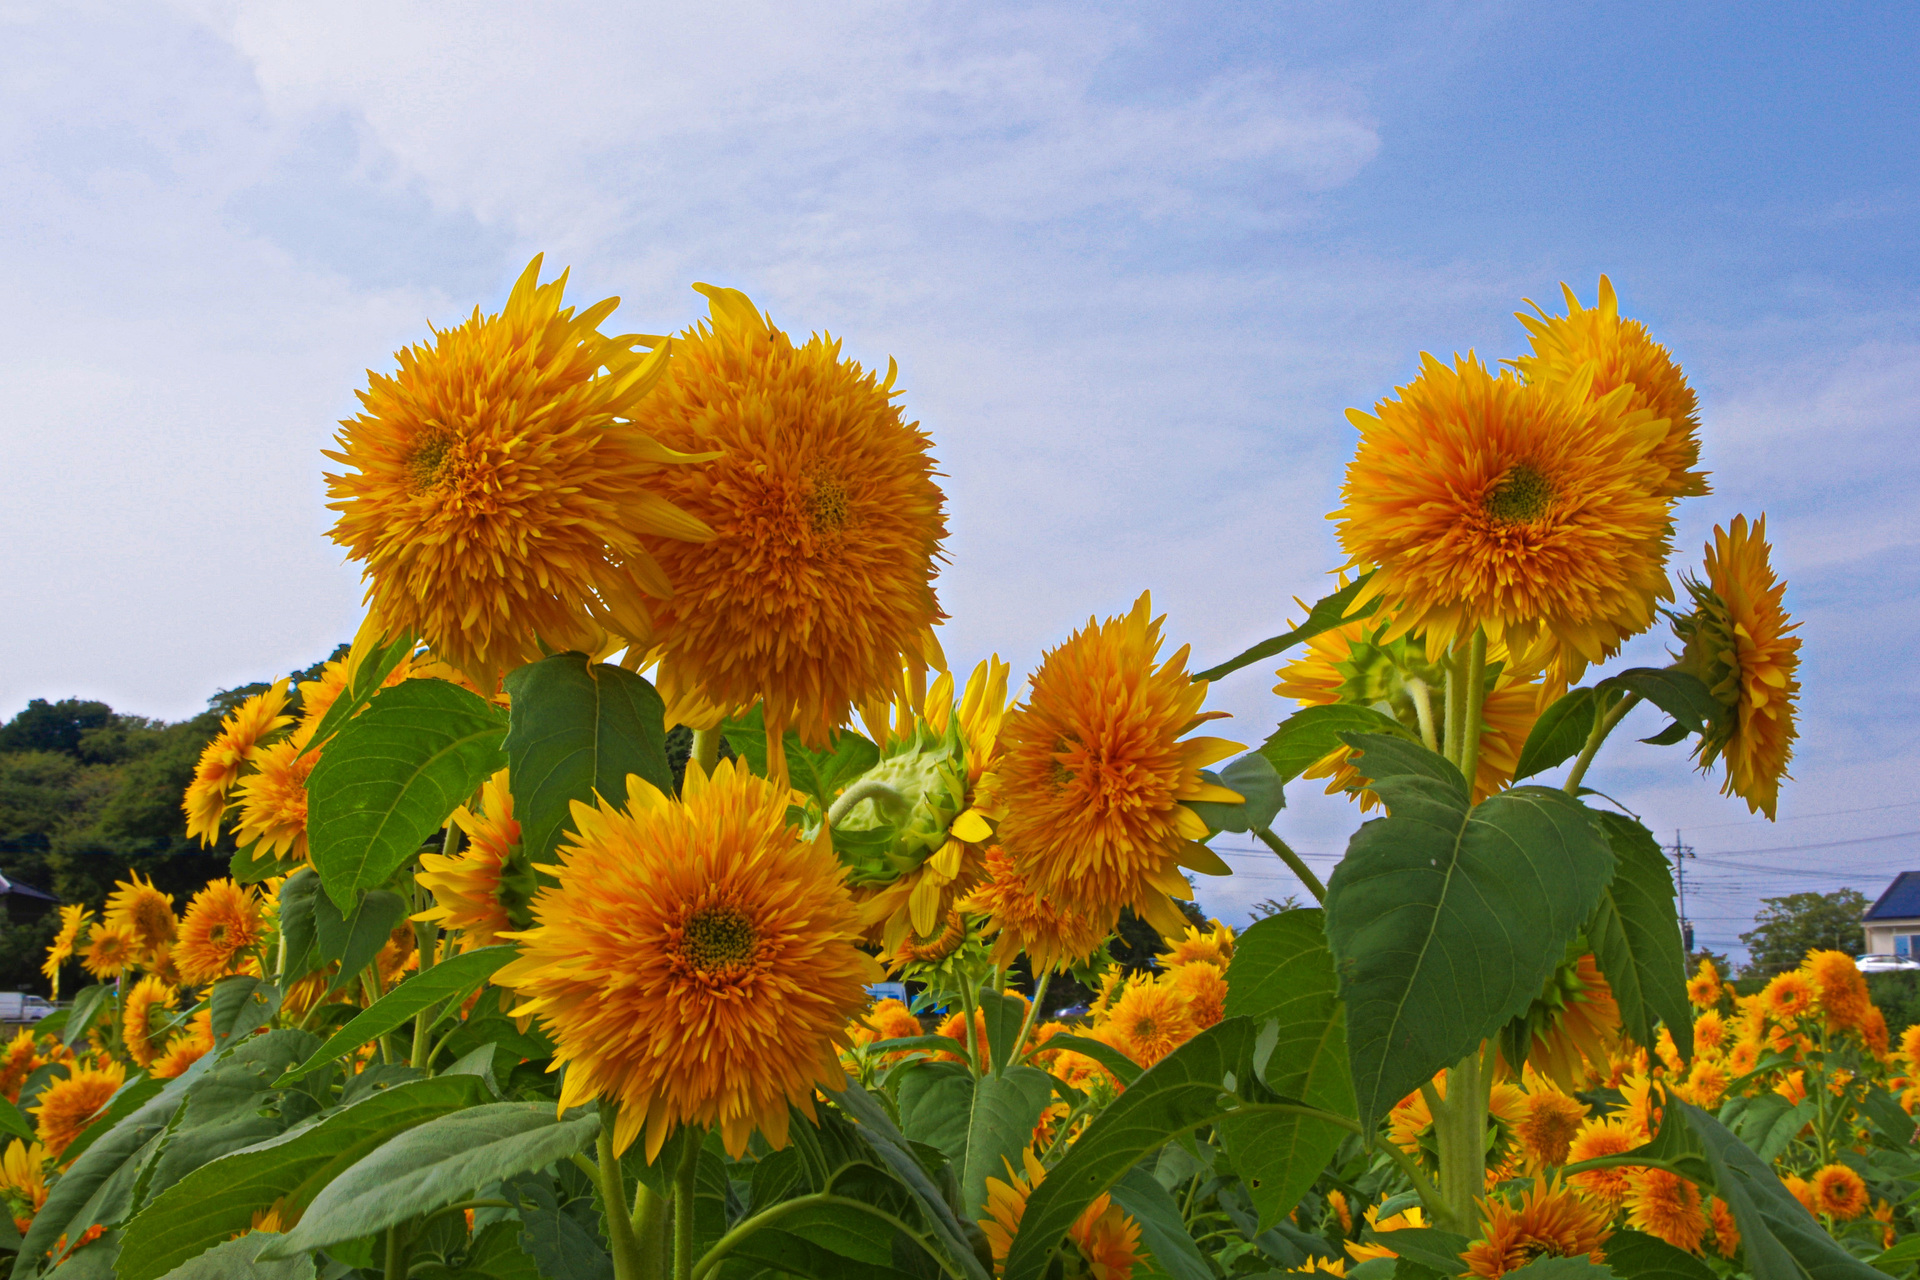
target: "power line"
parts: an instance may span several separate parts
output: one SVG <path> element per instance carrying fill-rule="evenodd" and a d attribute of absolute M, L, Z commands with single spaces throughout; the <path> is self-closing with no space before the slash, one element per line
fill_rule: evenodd
<path fill-rule="evenodd" d="M 1920 806 L 1920 800 L 1898 803 L 1793 815 L 1777 820 L 1781 822 L 1806 820 Z M 1754 825 L 1776 826 L 1774 820 L 1760 819 L 1750 819 L 1738 821 L 1714 824 L 1695 825 L 1694 830 L 1724 829 Z"/>
<path fill-rule="evenodd" d="M 1881 842 L 1898 839 L 1920 837 L 1920 829 L 1869 837 L 1860 837 L 1810 844 L 1767 847 L 1752 849 L 1725 850 L 1720 852 L 1737 856 L 1810 851 L 1868 843 Z"/>

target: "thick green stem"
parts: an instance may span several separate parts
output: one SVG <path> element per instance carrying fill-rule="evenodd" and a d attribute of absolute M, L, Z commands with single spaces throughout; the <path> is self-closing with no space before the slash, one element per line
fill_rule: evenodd
<path fill-rule="evenodd" d="M 1641 699 L 1641 695 L 1633 693 L 1625 696 L 1610 710 L 1596 717 L 1595 723 L 1563 786 L 1563 790 L 1570 795 L 1576 794 L 1583 778 L 1601 746 L 1614 727 Z"/>
<path fill-rule="evenodd" d="M 1253 834 L 1277 854 L 1301 881 L 1318 902 L 1324 904 L 1326 893 L 1325 886 L 1299 856 L 1280 838 L 1267 828 L 1256 828 Z"/>
<path fill-rule="evenodd" d="M 827 1193 L 816 1193 L 780 1202 L 738 1224 L 710 1248 L 692 1273 L 691 1280 L 705 1280 L 743 1239 L 754 1232 L 792 1214 L 823 1206 L 832 1205 L 869 1214 L 912 1240 L 948 1274 L 957 1278 L 961 1275 L 956 1266 L 939 1251 L 929 1246 L 919 1232 L 900 1219 L 880 1208 L 865 1201 Z"/>
<path fill-rule="evenodd" d="M 659 1280 L 645 1268 L 632 1221 L 627 1213 L 622 1171 L 613 1146 L 613 1115 L 603 1112 L 602 1123 L 597 1139 L 597 1152 L 599 1159 L 599 1180 L 616 1280 Z"/>
<path fill-rule="evenodd" d="M 406 1280 L 408 1273 L 408 1254 L 406 1234 L 409 1223 L 395 1223 L 386 1232 L 384 1259 L 384 1280 Z"/>
<path fill-rule="evenodd" d="M 976 1022 L 975 1011 L 977 1007 L 973 1000 L 973 994 L 968 988 L 968 980 L 962 982 L 959 994 L 963 1015 L 963 1032 L 961 1039 L 965 1047 L 970 1068 L 976 1078 L 985 1074 L 984 1061 L 987 1057 L 976 1042 Z"/>
<path fill-rule="evenodd" d="M 1035 980 L 1034 992 L 1017 1039 L 1006 1055 L 1005 1061 L 1010 1065 L 1022 1060 L 1027 1042 L 1044 1000 L 1052 969 L 1041 972 Z"/>
<path fill-rule="evenodd" d="M 1445 724 L 1440 753 L 1451 761 L 1457 758 L 1464 720 L 1464 676 L 1460 669 L 1463 664 L 1463 655 L 1452 653 L 1445 658 Z"/>
<path fill-rule="evenodd" d="M 1441 747 L 1435 723 L 1430 685 L 1417 677 L 1408 677 L 1406 684 L 1413 697 L 1416 714 L 1423 742 L 1431 750 L 1439 752 Z"/>
<path fill-rule="evenodd" d="M 1484 702 L 1487 641 L 1484 631 L 1477 627 L 1470 643 L 1464 680 L 1462 716 L 1462 732 L 1457 762 L 1471 794 L 1475 778 L 1483 731 L 1482 710 Z"/>
<path fill-rule="evenodd" d="M 896 817 L 904 817 L 911 809 L 911 802 L 893 786 L 878 779 L 862 779 L 854 783 L 834 801 L 828 811 L 826 820 L 829 828 L 836 827 L 855 806 L 866 800 L 873 800 L 876 806 Z"/>
<path fill-rule="evenodd" d="M 643 1275 L 651 1277 L 666 1277 L 670 1266 L 670 1198 L 656 1193 L 643 1182 L 636 1185 L 630 1221 L 637 1244 L 637 1251 L 643 1266 Z"/>
<path fill-rule="evenodd" d="M 1447 1230 L 1472 1237 L 1478 1233 L 1477 1199 L 1484 1194 L 1485 1176 L 1487 1098 L 1490 1081 L 1483 1076 L 1483 1057 L 1477 1049 L 1448 1071 L 1444 1108 L 1433 1117 L 1440 1165 L 1439 1191 L 1440 1203 L 1436 1208 L 1437 1224 Z"/>
<path fill-rule="evenodd" d="M 691 1280 L 694 1263 L 694 1202 L 699 1155 L 702 1143 L 699 1133 L 687 1133 L 682 1158 L 674 1179 L 673 1214 L 674 1280 Z"/>
<path fill-rule="evenodd" d="M 691 762 L 697 763 L 704 772 L 710 775 L 718 763 L 721 732 L 717 729 L 694 729 L 690 758 Z"/>

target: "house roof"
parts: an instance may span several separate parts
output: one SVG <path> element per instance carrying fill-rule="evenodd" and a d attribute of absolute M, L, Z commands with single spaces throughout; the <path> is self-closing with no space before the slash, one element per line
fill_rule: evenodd
<path fill-rule="evenodd" d="M 0 895 L 10 895 L 56 903 L 60 901 L 57 897 L 19 881 L 12 880 L 0 873 Z"/>
<path fill-rule="evenodd" d="M 1862 918 L 1867 921 L 1890 919 L 1920 919 L 1920 871 L 1906 871 L 1899 874 Z"/>

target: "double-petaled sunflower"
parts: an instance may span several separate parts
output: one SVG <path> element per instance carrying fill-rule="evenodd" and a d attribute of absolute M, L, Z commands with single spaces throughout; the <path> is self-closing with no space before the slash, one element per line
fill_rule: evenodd
<path fill-rule="evenodd" d="M 254 758 L 255 771 L 242 778 L 236 786 L 237 822 L 233 833 L 237 844 L 244 848 L 251 845 L 255 856 L 302 862 L 308 860 L 307 781 L 318 761 L 319 749 L 308 749 L 312 726 L 304 720 L 300 729 L 287 738 L 256 751 Z"/>
<path fill-rule="evenodd" d="M 1188 923 L 1171 901 L 1190 892 L 1180 866 L 1226 875 L 1227 867 L 1203 844 L 1209 829 L 1187 801 L 1238 802 L 1240 795 L 1203 780 L 1200 770 L 1237 752 L 1241 745 L 1216 738 L 1183 736 L 1220 713 L 1202 713 L 1207 686 L 1186 674 L 1187 647 L 1159 662 L 1162 618 L 1152 618 L 1150 595 L 1143 593 L 1129 614 L 1089 624 L 1045 656 L 1025 701 L 1008 712 L 1000 731 L 1001 754 L 987 787 L 1001 815 L 999 837 L 1030 887 L 1066 910 L 1079 910 L 1102 934 L 1112 929 L 1125 905 L 1170 937 L 1180 937 Z"/>
<path fill-rule="evenodd" d="M 1187 1002 L 1171 983 L 1161 979 L 1142 977 L 1129 982 L 1107 1013 L 1105 1023 L 1116 1032 L 1127 1055 L 1143 1066 L 1152 1066 L 1201 1030 Z"/>
<path fill-rule="evenodd" d="M 51 981 L 53 997 L 58 998 L 60 973 L 64 964 L 73 958 L 83 944 L 83 935 L 93 922 L 92 911 L 82 904 L 67 904 L 59 908 L 59 927 L 40 971 Z"/>
<path fill-rule="evenodd" d="M 642 539 L 704 539 L 707 527 L 661 495 L 660 479 L 690 459 L 653 439 L 633 421 L 668 363 L 669 343 L 636 335 L 608 337 L 597 329 L 619 303 L 609 298 L 579 312 L 561 305 L 566 276 L 541 285 L 538 255 L 516 282 L 500 314 L 481 314 L 398 353 L 394 375 L 371 374 L 359 416 L 346 422 L 329 457 L 350 470 L 327 477 L 331 508 L 341 513 L 331 535 L 365 566 L 370 611 L 387 635 L 414 632 L 491 693 L 501 673 L 554 649 L 601 650 L 609 632 L 643 644 L 650 629 L 647 599 L 672 590 Z"/>
<path fill-rule="evenodd" d="M 1390 638 L 1423 631 L 1429 653 L 1449 652 L 1479 627 L 1522 662 L 1555 657 L 1560 675 L 1572 680 L 1654 622 L 1657 601 L 1673 598 L 1664 568 L 1670 549 L 1672 499 L 1659 491 L 1666 469 L 1652 456 L 1665 437 L 1665 422 L 1631 408 L 1626 385 L 1598 398 L 1588 395 L 1589 369 L 1564 385 L 1532 386 L 1510 376 L 1495 377 L 1471 354 L 1448 366 L 1424 354 L 1421 375 L 1369 414 L 1350 409 L 1348 416 L 1363 434 L 1343 487 L 1343 507 L 1332 515 L 1351 566 L 1375 569 L 1355 604 L 1378 598 L 1396 616 Z"/>
<path fill-rule="evenodd" d="M 149 953 L 172 942 L 176 936 L 177 924 L 172 908 L 173 898 L 159 890 L 137 871 L 132 871 L 130 881 L 116 881 L 116 891 L 107 898 L 103 912 L 103 922 L 107 928 L 122 929 L 132 934 L 141 949 Z"/>
<path fill-rule="evenodd" d="M 811 1116 L 816 1088 L 836 1089 L 846 1080 L 835 1053 L 847 1044 L 846 1023 L 867 1004 L 865 987 L 883 973 L 858 947 L 859 918 L 826 834 L 807 841 L 787 822 L 787 790 L 722 760 L 711 778 L 691 764 L 678 802 L 630 775 L 626 807 L 574 805 L 575 834 L 560 848 L 555 884 L 538 890 L 531 905 L 535 928 L 514 935 L 523 953 L 494 978 L 519 994 L 515 1016 L 536 1016 L 557 1045 L 552 1065 L 567 1067 L 560 1110 L 600 1097 L 619 1105 L 612 1140 L 623 1151 L 644 1128 L 649 1160 L 679 1124 L 718 1128 L 727 1150 L 738 1157 L 757 1128 L 775 1148 L 785 1146 L 790 1105 Z"/>
<path fill-rule="evenodd" d="M 1587 1258 L 1596 1263 L 1604 1261 L 1603 1246 L 1611 1234 L 1608 1213 L 1558 1182 L 1537 1180 L 1516 1205 L 1497 1195 L 1485 1201 L 1481 1236 L 1461 1255 L 1470 1275 L 1492 1280 L 1542 1257 Z"/>
<path fill-rule="evenodd" d="M 1034 890 L 1021 874 L 1015 862 L 997 845 L 988 848 L 985 858 L 985 877 L 960 904 L 961 911 L 984 915 L 983 936 L 995 939 L 991 955 L 994 965 L 1010 965 L 1024 951 L 1037 974 L 1063 968 L 1090 955 L 1105 942 L 1109 932 L 1091 921 L 1084 912 L 1060 905 Z"/>
<path fill-rule="evenodd" d="M 158 1032 L 164 1029 L 159 1023 L 156 1015 L 177 1007 L 179 998 L 176 989 L 150 973 L 135 983 L 125 996 L 123 1014 L 123 1036 L 129 1055 L 137 1065 L 144 1067 L 151 1065 L 162 1046 L 158 1041 Z"/>
<path fill-rule="evenodd" d="M 171 953 L 184 982 L 193 985 L 208 983 L 233 971 L 246 954 L 259 944 L 263 934 L 262 908 L 255 889 L 226 878 L 210 882 L 191 901 L 180 925 L 180 936 Z"/>
<path fill-rule="evenodd" d="M 638 422 L 663 444 L 689 453 L 719 451 L 714 461 L 662 475 L 660 493 L 713 529 L 713 539 L 699 547 L 657 539 L 648 545 L 674 585 L 675 595 L 655 608 L 659 686 L 673 720 L 701 727 L 763 703 L 771 771 L 784 777 L 783 731 L 793 727 L 808 746 L 821 745 L 855 707 L 889 697 L 904 665 L 920 673 L 945 664 L 931 628 L 943 618 L 932 584 L 947 527 L 928 437 L 899 410 L 892 363 L 884 380 L 841 355 L 839 342 L 819 334 L 798 346 L 736 290 L 695 285 L 709 299 L 711 318 L 675 338 L 673 369 L 640 410 Z"/>
<path fill-rule="evenodd" d="M 219 733 L 203 750 L 181 804 L 187 819 L 187 835 L 210 847 L 218 839 L 220 822 L 230 793 L 262 738 L 292 722 L 292 717 L 283 715 L 289 696 L 289 679 L 278 680 L 264 692 L 250 696 L 224 717 Z"/>
<path fill-rule="evenodd" d="M 117 977 L 135 964 L 140 945 L 129 928 L 103 925 L 92 930 L 90 939 L 82 956 L 82 966 L 97 979 L 103 981 Z"/>
<path fill-rule="evenodd" d="M 1629 1178 L 1626 1199 L 1629 1225 L 1688 1252 L 1698 1253 L 1709 1225 L 1699 1189 L 1692 1181 L 1665 1169 L 1651 1167 L 1634 1170 Z"/>
<path fill-rule="evenodd" d="M 1687 579 L 1695 609 L 1674 621 L 1675 633 L 1686 643 L 1679 665 L 1701 678 L 1728 713 L 1701 738 L 1695 756 L 1703 770 L 1724 762 L 1723 794 L 1741 796 L 1753 811 L 1774 819 L 1780 780 L 1785 779 L 1794 739 L 1800 641 L 1782 603 L 1785 587 L 1772 570 L 1763 514 L 1750 527 L 1745 516 L 1736 517 L 1727 531 L 1717 526 L 1705 554 L 1705 580 Z"/>
<path fill-rule="evenodd" d="M 460 951 L 495 944 L 501 934 L 515 927 L 514 912 L 524 913 L 535 884 L 532 868 L 520 857 L 520 825 L 514 815 L 508 770 L 499 770 L 483 786 L 478 814 L 462 805 L 451 817 L 467 838 L 457 855 L 422 854 L 418 882 L 433 892 L 435 906 L 412 917 L 416 920 L 437 922 L 443 929 L 460 932 Z"/>
<path fill-rule="evenodd" d="M 100 1112 L 125 1080 L 125 1067 L 118 1062 L 108 1061 L 98 1065 L 76 1065 L 68 1077 L 52 1082 L 42 1091 L 36 1104 L 28 1109 L 36 1117 L 36 1136 L 49 1155 L 57 1158 Z"/>

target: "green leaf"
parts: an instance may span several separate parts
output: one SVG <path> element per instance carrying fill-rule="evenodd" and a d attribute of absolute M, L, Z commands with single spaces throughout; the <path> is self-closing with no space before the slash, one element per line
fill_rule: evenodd
<path fill-rule="evenodd" d="M 1868 1261 L 1877 1269 L 1890 1274 L 1898 1274 L 1920 1257 L 1920 1233 L 1897 1240 L 1895 1244 Z"/>
<path fill-rule="evenodd" d="M 157 1280 L 175 1267 L 250 1225 L 252 1214 L 284 1198 L 289 1217 L 304 1210 L 332 1178 L 393 1137 L 431 1119 L 485 1101 L 485 1086 L 473 1076 L 445 1076 L 402 1085 L 373 1095 L 323 1119 L 205 1164 L 187 1175 L 152 1200 L 129 1225 L 120 1260 L 120 1280 Z"/>
<path fill-rule="evenodd" d="M 339 1175 L 320 1192 L 279 1249 L 286 1252 L 316 1248 L 380 1231 L 414 1216 L 474 1196 L 481 1188 L 517 1173 L 542 1168 L 591 1144 L 601 1125 L 597 1112 L 578 1113 L 557 1121 L 551 1102 L 506 1102 L 476 1106 L 435 1119 L 403 1133 Z"/>
<path fill-rule="evenodd" d="M 628 775 L 636 775 L 670 795 L 674 787 L 665 747 L 664 703 L 650 681 L 612 664 L 594 663 L 582 653 L 568 651 L 521 667 L 505 677 L 512 700 L 511 725 L 505 739 L 515 817 L 520 823 L 522 846 L 534 863 L 551 863 L 561 838 L 572 831 L 571 803 L 593 804 L 596 793 L 612 805 L 625 806 Z"/>
<path fill-rule="evenodd" d="M 167 1274 L 165 1280 L 311 1280 L 315 1275 L 315 1260 L 312 1255 L 303 1253 L 289 1258 L 267 1261 L 260 1260 L 258 1254 L 270 1244 L 280 1239 L 280 1233 L 252 1232 L 235 1239 L 225 1241 L 191 1259 Z M 123 1267 L 115 1273 L 124 1279 L 127 1274 Z M 126 1255 L 123 1242 L 122 1259 Z"/>
<path fill-rule="evenodd" d="M 385 681 L 399 665 L 413 653 L 418 640 L 409 633 L 403 633 L 384 642 L 373 645 L 362 659 L 349 686 L 339 694 L 315 727 L 311 740 L 312 744 L 324 744 L 357 712 L 363 708 L 380 692 Z"/>
<path fill-rule="evenodd" d="M 1845 1250 L 1788 1191 L 1771 1168 L 1708 1113 L 1677 1100 L 1670 1101 L 1668 1114 L 1683 1113 L 1688 1126 L 1701 1144 L 1718 1195 L 1729 1206 L 1738 1228 L 1749 1274 L 1756 1280 L 1879 1280 L 1880 1273 Z"/>
<path fill-rule="evenodd" d="M 747 1234 L 727 1257 L 762 1265 L 783 1276 L 802 1276 L 814 1280 L 913 1280 L 910 1275 L 891 1266 L 857 1260 L 836 1252 L 795 1232 L 775 1227 L 764 1227 Z"/>
<path fill-rule="evenodd" d="M 1505 1274 L 1530 1280 L 1608 1280 L 1613 1274 L 1608 1268 L 1595 1264 L 1585 1255 L 1573 1257 L 1541 1257 Z"/>
<path fill-rule="evenodd" d="M 988 1056 L 993 1070 L 1002 1070 L 1017 1048 L 1016 1042 L 1025 1023 L 1028 1005 L 1016 997 L 984 991 L 979 994 L 980 1007 L 986 1031 Z"/>
<path fill-rule="evenodd" d="M 900 1127 L 905 1137 L 940 1149 L 957 1166 L 964 1160 L 974 1088 L 974 1076 L 964 1063 L 923 1060 L 901 1065 L 890 1079 L 896 1095 Z"/>
<path fill-rule="evenodd" d="M 1238 938 L 1228 973 L 1227 1016 L 1246 1016 L 1257 1025 L 1269 1022 L 1274 1030 L 1259 1039 L 1254 1065 L 1273 1092 L 1335 1114 L 1352 1116 L 1356 1105 L 1348 1067 L 1343 1014 L 1321 909 L 1304 909 L 1276 914 L 1255 923 Z M 1225 1118 L 1216 1128 L 1259 1213 L 1259 1230 L 1268 1230 L 1297 1203 L 1336 1152 L 1350 1130 L 1331 1122 L 1294 1114 L 1260 1113 Z"/>
<path fill-rule="evenodd" d="M 979 1080 L 970 1097 L 964 1158 L 960 1163 L 962 1207 L 968 1217 L 977 1221 L 985 1215 L 987 1177 L 1006 1179 L 1009 1160 L 1017 1167 L 1021 1152 L 1032 1140 L 1035 1126 L 1052 1099 L 1052 1077 L 1032 1066 L 1017 1066 Z"/>
<path fill-rule="evenodd" d="M 514 1205 L 524 1226 L 517 1241 L 520 1248 L 534 1260 L 541 1276 L 548 1280 L 614 1280 L 613 1262 L 597 1233 L 563 1208 L 550 1179 L 539 1174 L 527 1173 L 503 1180 L 504 1197 Z"/>
<path fill-rule="evenodd" d="M 856 1081 L 849 1077 L 843 1089 L 830 1096 L 840 1109 L 857 1124 L 862 1135 L 896 1178 L 910 1191 L 934 1235 L 949 1256 L 973 1280 L 988 1280 L 988 1272 L 967 1242 L 969 1234 L 935 1186 L 901 1134 L 876 1100 Z"/>
<path fill-rule="evenodd" d="M 282 885 L 278 894 L 280 928 L 285 944 L 286 962 L 283 976 L 290 982 L 296 981 L 322 965 L 324 960 L 317 952 L 316 902 L 324 897 L 319 877 L 309 865 L 293 873 Z"/>
<path fill-rule="evenodd" d="M 1592 688 L 1578 688 L 1560 697 L 1536 721 L 1524 744 L 1512 779 L 1515 783 L 1555 767 L 1578 754 L 1591 734 L 1596 714 L 1596 696 Z"/>
<path fill-rule="evenodd" d="M 806 748 L 794 728 L 785 731 L 783 742 L 792 788 L 813 798 L 825 810 L 846 785 L 875 766 L 881 756 L 878 748 L 871 740 L 848 728 L 831 735 L 824 750 Z M 766 733 L 762 708 L 758 703 L 742 717 L 727 720 L 720 729 L 736 753 L 756 772 L 764 777 L 767 766 Z"/>
<path fill-rule="evenodd" d="M 460 1280 L 539 1280 L 540 1272 L 533 1258 L 519 1246 L 519 1237 L 524 1229 L 522 1224 L 511 1218 L 488 1224 L 475 1235 L 459 1273 Z"/>
<path fill-rule="evenodd" d="M 1637 821 L 1612 812 L 1591 811 L 1615 856 L 1615 873 L 1585 931 L 1597 963 L 1617 999 L 1623 1027 L 1638 1045 L 1654 1046 L 1656 1020 L 1666 1025 L 1683 1057 L 1692 1057 L 1691 1006 L 1686 993 L 1685 957 L 1675 902 L 1673 883 L 1665 857 L 1651 833 Z"/>
<path fill-rule="evenodd" d="M 1214 1273 L 1188 1231 L 1177 1203 L 1143 1165 L 1134 1165 L 1111 1189 L 1112 1200 L 1139 1224 L 1142 1242 L 1159 1271 L 1171 1280 L 1216 1280 Z"/>
<path fill-rule="evenodd" d="M 332 900 L 343 912 L 352 907 L 356 890 L 381 886 L 507 759 L 501 744 L 506 734 L 505 714 L 485 700 L 447 681 L 417 678 L 380 691 L 359 716 L 345 723 L 321 756 L 308 781 L 310 859 Z"/>
<path fill-rule="evenodd" d="M 1244 667 L 1279 654 L 1295 644 L 1349 622 L 1370 617 L 1377 610 L 1379 601 L 1375 599 L 1349 611 L 1353 601 L 1374 572 L 1369 571 L 1315 603 L 1303 624 L 1293 630 L 1259 643 L 1227 661 L 1194 675 L 1193 680 L 1213 681 Z"/>
<path fill-rule="evenodd" d="M 210 1024 L 216 1048 L 223 1048 L 268 1024 L 278 1009 L 280 996 L 277 986 L 265 980 L 246 975 L 231 975 L 217 980 L 209 993 Z"/>
<path fill-rule="evenodd" d="M 1390 815 L 1363 825 L 1330 880 L 1326 905 L 1327 931 L 1347 1012 L 1349 1051 L 1360 1122 L 1370 1131 L 1390 1107 L 1442 1068 L 1457 1062 L 1528 1007 L 1591 915 L 1614 871 L 1614 855 L 1581 804 L 1559 791 L 1536 787 L 1513 788 L 1471 807 L 1459 772 L 1437 755 L 1397 738 L 1348 734 Z"/>
<path fill-rule="evenodd" d="M 1240 793 L 1244 799 L 1239 803 L 1190 801 L 1186 804 L 1205 821 L 1210 831 L 1246 832 L 1267 829 L 1284 805 L 1283 783 L 1271 762 L 1262 752 L 1254 751 L 1237 758 L 1217 774 L 1207 770 L 1200 771 L 1204 779 Z"/>
<path fill-rule="evenodd" d="M 1372 708 L 1355 704 L 1337 703 L 1305 708 L 1284 720 L 1260 749 L 1283 783 L 1290 782 L 1327 755 L 1347 743 L 1344 735 L 1348 733 L 1392 735 L 1419 746 L 1418 736 L 1394 719 Z"/>
<path fill-rule="evenodd" d="M 420 1012 L 445 1001 L 459 1001 L 519 953 L 517 947 L 499 944 L 462 953 L 408 978 L 333 1034 L 308 1060 L 290 1070 L 276 1084 L 283 1088 L 343 1055 L 403 1025 Z"/>
<path fill-rule="evenodd" d="M 1254 1038 L 1253 1024 L 1244 1018 L 1229 1018 L 1193 1038 L 1148 1070 L 1091 1123 L 1065 1157 L 1031 1193 L 1005 1266 L 1005 1280 L 1042 1280 L 1062 1238 L 1093 1198 L 1110 1190 L 1135 1163 L 1173 1138 L 1205 1124 L 1216 1123 L 1235 1108 L 1222 1083 L 1227 1073 L 1247 1067 Z"/>
<path fill-rule="evenodd" d="M 1670 715 L 1690 732 L 1699 733 L 1726 714 L 1729 710 L 1718 702 L 1702 681 L 1692 674 L 1672 668 L 1633 668 L 1599 682 L 1595 687 L 1596 694 L 1619 690 L 1636 693 Z"/>
<path fill-rule="evenodd" d="M 1621 1229 L 1615 1231 L 1604 1246 L 1608 1268 L 1624 1280 L 1714 1280 L 1714 1272 L 1701 1259 L 1656 1237 L 1634 1230 Z"/>
<path fill-rule="evenodd" d="M 235 852 L 229 861 L 229 876 L 238 884 L 257 884 L 273 876 L 290 873 L 302 864 L 278 857 L 262 849 L 262 841 L 255 842 Z"/>
<path fill-rule="evenodd" d="M 97 1019 L 103 1008 L 110 1009 L 114 987 L 110 984 L 95 984 L 82 989 L 76 994 L 65 1025 L 61 1032 L 62 1043 L 69 1049 L 82 1038 Z"/>
<path fill-rule="evenodd" d="M 1399 1255 L 1446 1276 L 1458 1275 L 1462 1270 L 1461 1254 L 1472 1243 L 1467 1237 L 1435 1228 L 1403 1228 L 1392 1232 L 1369 1232 L 1369 1242 L 1387 1244 Z"/>
<path fill-rule="evenodd" d="M 1883 1137 L 1897 1150 L 1907 1151 L 1913 1144 L 1916 1133 L 1916 1122 L 1900 1105 L 1897 1099 L 1885 1089 L 1873 1084 L 1867 1089 L 1862 1109 L 1872 1120 Z"/>
<path fill-rule="evenodd" d="M 1756 1095 L 1740 1113 L 1737 1132 L 1742 1142 L 1756 1153 L 1763 1162 L 1770 1164 L 1784 1152 L 1806 1125 L 1818 1118 L 1817 1101 L 1808 1097 L 1796 1105 L 1777 1093 L 1770 1091 Z"/>
<path fill-rule="evenodd" d="M 36 1128 L 29 1123 L 18 1107 L 0 1096 L 0 1133 L 10 1134 L 31 1142 L 37 1140 Z"/>
<path fill-rule="evenodd" d="M 329 984 L 329 992 L 352 985 L 375 959 L 408 913 L 407 903 L 400 895 L 387 890 L 372 890 L 361 894 L 345 914 L 325 893 L 314 895 L 315 954 L 314 967 L 336 960 L 341 966 Z"/>

